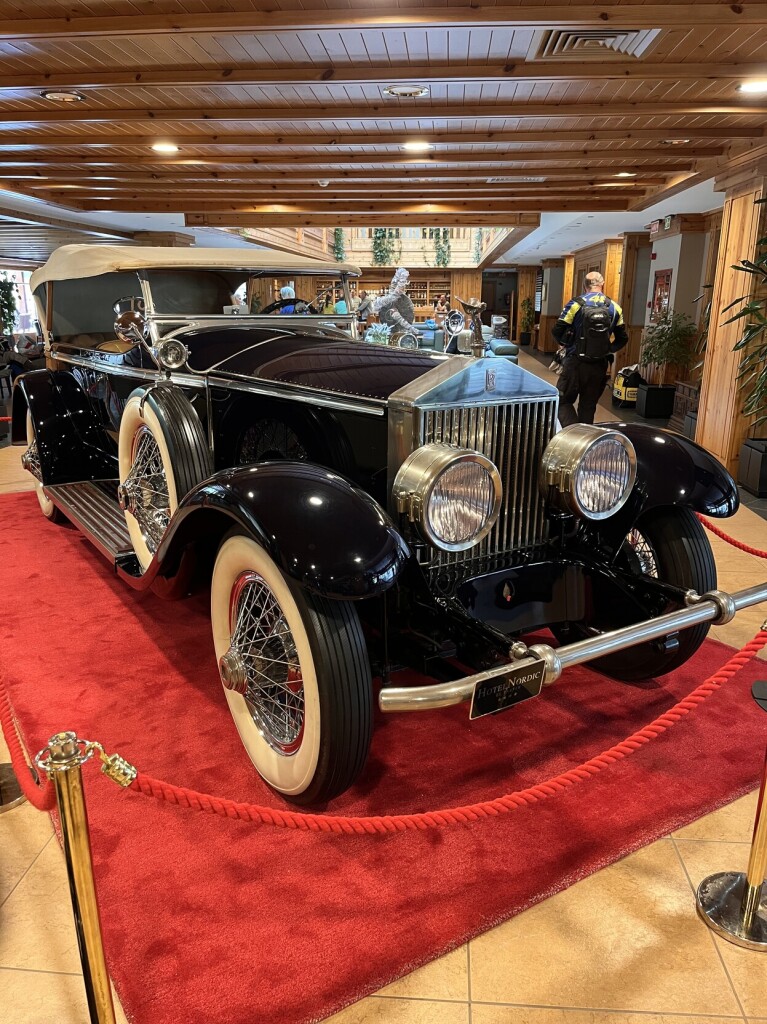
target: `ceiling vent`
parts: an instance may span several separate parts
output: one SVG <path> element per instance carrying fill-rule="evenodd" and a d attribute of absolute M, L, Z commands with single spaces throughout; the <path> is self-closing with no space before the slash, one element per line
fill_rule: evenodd
<path fill-rule="evenodd" d="M 612 58 L 619 59 L 627 56 L 638 58 L 644 55 L 660 33 L 660 29 L 630 30 L 620 31 L 606 29 L 539 30 L 534 35 L 528 56 L 528 60 L 573 59 L 599 61 Z"/>
<path fill-rule="evenodd" d="M 515 176 L 510 176 L 508 177 L 493 177 L 486 180 L 486 184 L 526 183 L 524 182 L 531 183 L 531 182 L 538 183 L 543 182 L 547 179 L 544 177 Z"/>

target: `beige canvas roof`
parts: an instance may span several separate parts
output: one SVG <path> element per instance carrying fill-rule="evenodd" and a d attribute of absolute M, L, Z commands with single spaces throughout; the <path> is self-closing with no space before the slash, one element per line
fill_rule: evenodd
<path fill-rule="evenodd" d="M 96 276 L 112 272 L 156 268 L 210 268 L 272 271 L 276 273 L 295 272 L 299 274 L 332 274 L 347 273 L 359 277 L 360 269 L 353 265 L 331 261 L 327 262 L 268 250 L 254 250 L 239 248 L 151 247 L 110 245 L 73 244 L 62 246 L 55 250 L 46 263 L 32 274 L 30 285 L 33 291 L 46 281 L 62 281 Z"/>

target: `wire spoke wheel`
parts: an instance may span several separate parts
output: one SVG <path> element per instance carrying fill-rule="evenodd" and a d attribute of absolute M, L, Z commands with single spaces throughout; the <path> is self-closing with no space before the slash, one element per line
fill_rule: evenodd
<path fill-rule="evenodd" d="M 26 436 L 28 447 L 22 456 L 22 465 L 35 479 L 35 492 L 43 515 L 52 522 L 60 523 L 64 521 L 65 517 L 49 496 L 43 484 L 42 468 L 39 448 L 31 413 L 28 408 L 26 415 Z"/>
<path fill-rule="evenodd" d="M 691 589 L 701 594 L 716 588 L 716 567 L 708 539 L 702 526 L 692 510 L 685 507 L 674 506 L 653 509 L 644 514 L 628 533 L 616 559 L 616 569 L 634 577 L 656 579 L 684 591 Z M 643 644 L 596 659 L 591 665 L 613 678 L 628 681 L 637 681 L 668 673 L 685 663 L 698 649 L 708 633 L 709 625 L 704 623 L 680 631 L 665 638 Z M 658 615 L 679 606 L 661 594 L 652 608 L 646 606 L 642 615 L 635 604 L 623 602 L 614 591 L 607 591 L 601 599 L 595 587 L 590 606 L 581 621 L 555 625 L 552 629 L 560 643 L 569 643 L 631 624 L 648 615 Z"/>
<path fill-rule="evenodd" d="M 256 572 L 245 572 L 236 580 L 232 593 L 231 627 L 232 631 L 230 651 L 242 661 L 247 681 L 244 696 L 250 708 L 255 723 L 270 746 L 286 755 L 294 753 L 300 745 L 304 726 L 304 697 L 303 678 L 293 635 L 275 598 L 265 581 Z"/>
<path fill-rule="evenodd" d="M 144 425 L 134 434 L 131 458 L 131 468 L 123 484 L 124 508 L 134 516 L 149 551 L 154 555 L 171 518 L 169 487 L 160 449 L 150 429 Z"/>
<path fill-rule="evenodd" d="M 165 383 L 133 393 L 126 403 L 121 417 L 118 447 L 119 477 L 118 495 L 134 550 L 143 571 L 147 569 L 158 550 L 181 499 L 212 472 L 211 456 L 203 428 L 191 403 L 179 388 Z"/>
<path fill-rule="evenodd" d="M 364 766 L 372 734 L 372 681 L 365 643 L 356 609 L 351 602 L 331 601 L 305 589 L 290 580 L 260 544 L 237 528 L 224 539 L 218 551 L 211 584 L 211 616 L 214 644 L 226 700 L 245 749 L 263 780 L 287 799 L 303 805 L 331 799 L 350 786 Z"/>

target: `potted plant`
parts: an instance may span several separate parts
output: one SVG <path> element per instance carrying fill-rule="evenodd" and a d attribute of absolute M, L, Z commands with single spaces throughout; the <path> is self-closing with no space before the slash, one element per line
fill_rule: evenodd
<path fill-rule="evenodd" d="M 676 383 L 666 384 L 666 377 L 673 370 L 677 379 L 682 381 L 696 358 L 693 343 L 698 328 L 692 318 L 668 308 L 645 331 L 640 362 L 643 368 L 652 367 L 657 383 L 640 385 L 637 394 L 637 413 L 648 418 L 670 418 L 674 409 Z"/>
<path fill-rule="evenodd" d="M 17 319 L 17 284 L 3 272 L 0 276 L 0 335 L 11 335 Z"/>
<path fill-rule="evenodd" d="M 535 308 L 533 298 L 527 297 L 521 301 L 520 308 L 520 317 L 519 321 L 520 327 L 520 345 L 530 345 L 535 322 Z"/>

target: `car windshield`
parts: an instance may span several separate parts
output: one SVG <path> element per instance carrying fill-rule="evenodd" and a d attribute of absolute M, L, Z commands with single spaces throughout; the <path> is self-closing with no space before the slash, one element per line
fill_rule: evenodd
<path fill-rule="evenodd" d="M 210 270 L 202 269 L 174 270 L 160 269 L 147 272 L 155 314 L 163 316 L 197 317 L 217 315 L 343 315 L 348 313 L 341 276 L 313 276 L 297 273 L 223 269 Z"/>

